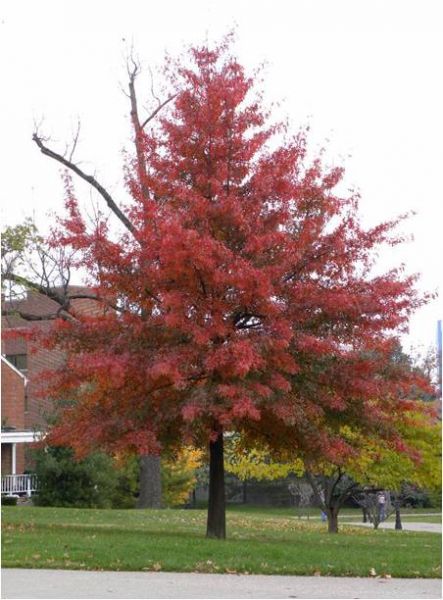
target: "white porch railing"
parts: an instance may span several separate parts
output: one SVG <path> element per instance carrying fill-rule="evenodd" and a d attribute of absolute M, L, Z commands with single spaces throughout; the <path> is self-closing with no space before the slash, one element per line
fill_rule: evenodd
<path fill-rule="evenodd" d="M 36 491 L 38 483 L 36 475 L 7 475 L 1 477 L 1 493 L 9 496 L 13 495 L 26 494 L 29 498 L 32 493 Z"/>

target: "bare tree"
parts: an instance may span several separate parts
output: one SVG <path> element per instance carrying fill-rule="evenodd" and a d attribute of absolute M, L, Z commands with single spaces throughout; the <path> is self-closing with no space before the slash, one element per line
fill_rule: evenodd
<path fill-rule="evenodd" d="M 14 314 L 27 321 L 41 321 L 62 318 L 68 320 L 76 320 L 75 311 L 73 304 L 73 300 L 86 299 L 93 300 L 117 311 L 117 306 L 108 299 L 102 297 L 83 286 L 72 285 L 72 277 L 76 252 L 65 247 L 52 245 L 39 234 L 37 228 L 32 220 L 28 219 L 24 223 L 13 227 L 6 227 L 2 234 L 1 262 L 2 292 L 5 301 L 2 307 L 2 315 L 6 316 Z M 48 313 L 42 314 L 27 313 L 22 307 L 26 306 L 22 301 L 28 291 L 35 292 L 53 301 Z"/>
<path fill-rule="evenodd" d="M 347 500 L 352 497 L 359 484 L 354 481 L 339 468 L 337 468 L 329 474 L 324 474 L 316 475 L 311 472 L 306 472 L 306 479 L 309 483 L 313 491 L 314 497 L 318 505 L 327 516 L 329 533 L 338 533 L 338 516 L 339 512 Z"/>
<path fill-rule="evenodd" d="M 288 484 L 288 490 L 294 499 L 294 503 L 296 507 L 299 519 L 301 518 L 303 510 L 311 505 L 313 492 L 309 485 L 302 479 L 298 479 Z M 309 513 L 306 514 L 309 520 Z"/>

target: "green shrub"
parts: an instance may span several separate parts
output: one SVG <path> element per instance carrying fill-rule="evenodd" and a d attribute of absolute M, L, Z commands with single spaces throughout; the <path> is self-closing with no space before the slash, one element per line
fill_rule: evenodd
<path fill-rule="evenodd" d="M 442 492 L 441 488 L 438 490 L 429 490 L 428 492 L 429 506 L 433 508 L 441 508 L 442 504 Z"/>
<path fill-rule="evenodd" d="M 412 484 L 406 483 L 402 485 L 402 502 L 404 506 L 416 508 L 429 508 L 440 505 L 440 500 L 438 491 L 430 492 L 429 491 Z"/>
<path fill-rule="evenodd" d="M 1 496 L 1 505 L 8 506 L 16 506 L 18 498 L 15 496 Z"/>
<path fill-rule="evenodd" d="M 123 461 L 119 461 L 116 466 L 117 472 L 117 484 L 112 499 L 112 507 L 122 509 L 131 508 L 135 508 L 136 495 L 138 491 L 139 483 L 139 464 L 138 457 L 134 456 L 125 458 Z"/>
<path fill-rule="evenodd" d="M 119 488 L 119 473 L 110 457 L 101 453 L 95 453 L 82 460 L 75 460 L 72 449 L 57 447 L 48 447 L 35 452 L 35 464 L 39 485 L 38 495 L 34 500 L 35 505 L 88 508 L 108 508 L 112 507 Z M 124 494 L 120 489 L 119 495 Z"/>

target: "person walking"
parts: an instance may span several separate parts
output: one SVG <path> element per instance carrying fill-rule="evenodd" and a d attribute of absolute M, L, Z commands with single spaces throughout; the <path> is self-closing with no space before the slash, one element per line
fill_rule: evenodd
<path fill-rule="evenodd" d="M 378 495 L 378 505 L 379 521 L 382 522 L 385 520 L 386 516 L 385 509 L 386 511 L 386 497 L 384 492 L 380 492 Z"/>

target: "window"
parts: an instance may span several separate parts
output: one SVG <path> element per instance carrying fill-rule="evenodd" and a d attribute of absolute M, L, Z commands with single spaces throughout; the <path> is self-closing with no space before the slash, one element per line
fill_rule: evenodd
<path fill-rule="evenodd" d="M 6 359 L 20 371 L 22 372 L 26 372 L 27 370 L 27 354 L 17 354 L 13 355 L 6 355 Z"/>

